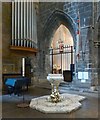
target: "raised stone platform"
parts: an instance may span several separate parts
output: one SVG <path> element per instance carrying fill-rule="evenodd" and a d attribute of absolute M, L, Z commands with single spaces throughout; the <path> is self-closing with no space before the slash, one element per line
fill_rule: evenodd
<path fill-rule="evenodd" d="M 83 105 L 79 102 L 85 99 L 85 98 L 86 97 L 77 95 L 69 94 L 61 94 L 62 100 L 62 101 L 57 103 L 53 103 L 49 101 L 48 100 L 49 95 L 36 98 L 32 99 L 30 103 L 30 107 L 33 109 L 35 109 L 45 113 L 67 113 L 77 109 Z"/>

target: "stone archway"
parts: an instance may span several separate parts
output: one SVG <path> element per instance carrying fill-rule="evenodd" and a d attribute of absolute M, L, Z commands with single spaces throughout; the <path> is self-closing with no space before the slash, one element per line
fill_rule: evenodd
<path fill-rule="evenodd" d="M 60 25 L 62 24 L 68 28 L 72 35 L 74 39 L 74 45 L 75 43 L 76 38 L 75 35 L 75 23 L 74 22 L 69 15 L 60 10 L 55 10 L 48 18 L 44 26 L 43 36 L 44 34 L 43 38 L 45 41 L 46 47 L 45 45 L 45 50 L 49 51 L 48 50 L 49 45 L 50 47 L 51 39 L 52 37 L 55 32 Z"/>
<path fill-rule="evenodd" d="M 75 24 L 74 22 L 69 15 L 68 15 L 62 11 L 60 10 L 55 10 L 48 18 L 44 26 L 43 37 L 44 42 L 45 46 L 43 47 L 44 51 L 44 60 L 46 61 L 43 61 L 47 64 L 44 64 L 45 72 L 47 73 L 50 71 L 47 71 L 49 67 L 49 62 L 50 64 L 49 60 L 49 56 L 48 58 L 49 52 L 49 48 L 51 44 L 52 38 L 54 34 L 58 27 L 62 24 L 68 28 L 73 37 L 74 45 L 74 49 L 76 45 L 76 39 L 75 35 L 76 37 L 75 33 L 76 35 L 75 30 Z"/>

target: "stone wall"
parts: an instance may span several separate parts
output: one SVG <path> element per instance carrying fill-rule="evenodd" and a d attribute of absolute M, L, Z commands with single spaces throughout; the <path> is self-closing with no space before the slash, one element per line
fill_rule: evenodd
<path fill-rule="evenodd" d="M 0 45 L 2 45 L 2 58 L 1 56 L 2 60 L 2 68 L 5 68 L 1 70 L 3 71 L 1 72 L 6 73 L 12 72 L 15 73 L 21 73 L 22 61 L 22 57 L 28 57 L 31 61 L 32 67 L 31 74 L 32 80 L 35 80 L 33 79 L 36 75 L 37 76 L 38 71 L 37 64 L 37 56 L 39 55 L 25 51 L 18 51 L 10 50 L 10 48 L 12 37 L 12 18 L 11 3 L 9 2 L 3 2 L 2 5 L 2 44 L 1 43 Z M 37 48 L 37 26 L 36 19 L 36 15 L 34 12 L 34 28 L 33 33 L 34 31 L 33 35 L 34 33 L 34 40 Z M 10 67 L 10 66 L 14 66 L 14 67 L 13 71 L 9 71 Z M 36 7 L 35 9 L 35 5 L 38 5 L 35 3 L 34 5 L 34 10 L 38 9 Z M 1 22 L 0 24 L 1 26 Z M 33 81 L 31 82 L 33 83 Z M 4 67 L 5 66 L 7 67 Z"/>
<path fill-rule="evenodd" d="M 5 65 L 14 65 L 14 71 L 12 72 L 19 73 L 21 72 L 21 61 L 22 57 L 29 57 L 34 60 L 35 59 L 35 61 L 37 61 L 36 58 L 37 59 L 36 55 L 33 53 L 26 52 L 22 51 L 18 51 L 10 50 L 10 48 L 12 37 L 12 18 L 11 3 L 9 2 L 3 2 L 2 5 L 2 64 Z M 34 31 L 34 36 L 35 44 L 37 44 L 37 33 L 36 16 L 34 12 L 34 28 L 33 33 Z M 34 65 L 36 62 L 33 62 L 33 68 L 34 66 Z M 4 72 L 8 72 L 10 71 L 6 71 Z"/>
<path fill-rule="evenodd" d="M 99 61 L 98 56 L 98 51 L 99 49 L 94 45 L 95 41 L 98 41 L 98 36 L 99 32 L 97 33 L 98 30 L 97 19 L 98 14 L 100 14 L 100 1 L 99 3 L 93 2 L 95 3 L 91 2 L 81 2 L 77 3 L 73 2 L 71 3 L 66 3 L 64 6 L 64 11 L 71 16 L 74 21 L 75 21 L 75 17 L 77 17 L 77 10 L 79 10 L 80 20 L 80 28 L 81 26 L 80 31 L 81 29 L 80 34 L 80 39 L 82 46 L 80 46 L 80 57 L 78 63 L 76 63 L 77 71 L 88 71 L 89 75 L 89 80 L 86 82 L 90 82 L 92 86 L 93 85 L 97 85 L 98 83 L 98 75 L 97 73 L 98 59 Z"/>
<path fill-rule="evenodd" d="M 0 2 L 0 83 L 2 83 L 2 73 L 1 75 L 2 71 L 2 2 Z M 0 84 L 0 89 L 2 92 L 1 87 L 2 89 L 2 84 Z M 1 110 L 0 108 L 0 111 L 1 114 Z M 3 107 L 0 107 L 1 108 L 2 108 Z"/>
<path fill-rule="evenodd" d="M 93 23 L 93 3 L 89 2 L 74 2 L 70 3 L 65 3 L 64 7 L 64 11 L 74 20 L 76 25 L 76 30 L 77 28 L 77 19 L 79 15 L 80 21 L 80 31 L 79 46 L 79 56 L 78 61 L 75 61 L 76 65 L 76 75 L 75 79 L 78 80 L 78 76 L 77 75 L 78 71 L 82 72 L 83 71 L 88 71 L 89 73 L 89 81 L 86 82 L 92 82 L 90 81 L 91 79 L 91 73 L 89 72 L 93 64 L 92 60 L 93 48 L 92 50 L 93 46 L 93 27 L 92 29 Z M 77 46 L 74 47 L 77 49 Z M 79 14 L 78 16 L 78 12 L 79 10 Z M 76 58 L 77 60 L 77 57 Z"/>
<path fill-rule="evenodd" d="M 97 37 L 97 41 L 98 41 L 96 44 L 96 49 L 97 59 L 96 57 L 97 61 L 98 64 L 97 65 L 98 71 L 97 69 L 98 75 L 98 83 L 100 86 L 99 82 L 100 84 L 100 0 L 97 4 L 96 2 L 96 6 L 95 4 L 97 10 L 96 13 L 97 17 L 96 15 L 96 21 L 95 19 L 96 23 L 95 21 L 95 27 L 97 30 L 98 31 L 95 30 L 97 34 L 96 33 Z"/>
<path fill-rule="evenodd" d="M 39 57 L 38 55 L 39 63 L 39 73 L 40 78 L 46 78 L 47 74 L 50 73 L 50 67 L 49 63 L 50 65 L 49 58 L 49 49 L 48 49 L 50 46 L 51 41 L 54 33 L 58 27 L 59 27 L 61 23 L 60 23 L 61 21 L 59 15 L 57 14 L 60 14 L 56 12 L 59 11 L 63 11 L 63 7 L 64 3 L 62 1 L 61 3 L 57 2 L 47 2 L 43 3 L 40 3 L 39 5 L 38 26 L 38 46 L 40 51 L 39 52 Z"/>
<path fill-rule="evenodd" d="M 13 64 L 14 64 L 14 71 L 12 72 L 20 72 L 20 67 L 19 67 L 21 63 L 20 64 L 21 58 L 18 58 L 16 53 L 14 53 L 10 50 L 11 38 L 11 30 L 12 32 L 11 28 L 12 24 L 11 26 L 11 18 L 12 20 L 11 13 L 11 3 L 9 2 L 7 3 L 3 2 L 2 5 L 2 64 L 4 65 L 8 65 L 6 66 Z M 5 72 L 10 72 L 6 70 L 5 70 Z"/>
<path fill-rule="evenodd" d="M 80 23 L 80 44 L 79 49 L 80 53 L 79 54 L 79 58 L 78 62 L 76 61 L 75 60 L 76 66 L 76 73 L 79 71 L 85 71 L 89 72 L 89 78 L 86 82 L 91 84 L 91 80 L 93 84 L 97 84 L 97 80 L 96 82 L 94 82 L 96 78 L 95 76 L 97 73 L 94 74 L 94 71 L 96 71 L 97 61 L 98 63 L 97 56 L 97 50 L 94 46 L 94 42 L 96 35 L 95 31 L 98 29 L 95 27 L 95 23 L 97 19 L 96 14 L 97 14 L 97 10 L 96 8 L 98 4 L 90 2 L 78 2 L 80 3 L 74 2 L 69 2 L 63 3 L 64 2 L 60 3 L 40 3 L 39 8 L 38 27 L 38 46 L 40 51 L 39 52 L 38 58 L 39 60 L 39 70 L 40 76 L 46 77 L 45 76 L 48 74 L 49 70 L 48 71 L 46 70 L 50 68 L 49 67 L 50 66 L 44 63 L 48 63 L 48 61 L 46 61 L 48 57 L 46 57 L 47 55 L 48 48 L 50 47 L 50 43 L 52 39 L 54 33 L 61 23 L 65 25 L 65 26 L 70 28 L 70 27 L 66 25 L 66 23 L 70 25 L 69 23 L 72 19 L 73 22 L 71 22 L 73 26 L 72 32 L 71 29 L 70 31 L 73 36 L 74 40 L 74 46 L 76 51 L 76 31 L 77 27 L 76 23 L 77 21 L 78 11 L 79 9 Z M 58 11 L 56 10 L 60 10 L 70 17 L 70 20 L 66 18 L 66 22 L 65 23 L 65 18 L 59 15 L 54 17 L 55 18 L 54 22 L 52 18 L 54 16 L 52 15 L 54 11 Z M 50 16 L 52 21 L 52 23 L 47 22 L 50 21 Z M 77 74 L 75 77 L 76 81 L 77 79 Z M 47 36 L 49 37 L 44 37 L 43 35 Z M 48 68 L 46 68 L 47 65 L 48 67 Z M 96 52 L 96 56 L 95 54 Z"/>
<path fill-rule="evenodd" d="M 92 73 L 91 77 L 92 75 L 91 84 L 94 85 L 98 85 L 98 82 L 100 81 L 98 81 L 100 77 L 99 72 L 99 68 L 100 68 L 99 64 L 100 64 L 99 56 L 100 46 L 100 41 L 99 43 L 100 40 L 100 36 L 99 38 L 100 34 L 100 18 L 99 20 L 100 13 L 100 9 L 99 5 L 100 7 L 100 2 L 96 2 L 94 3 L 93 4 L 93 39 L 91 49 L 92 47 L 92 53 L 89 55 L 91 55 L 92 65 L 93 63 L 92 68 Z"/>
<path fill-rule="evenodd" d="M 98 59 L 99 48 L 95 47 L 94 41 L 96 40 L 96 39 L 100 41 L 99 39 L 100 37 L 99 32 L 96 30 L 100 30 L 100 19 L 98 23 L 96 22 L 98 17 L 100 14 L 100 2 L 95 4 L 90 2 L 80 2 L 78 3 L 74 2 L 68 3 L 70 2 L 65 3 L 61 2 L 50 2 L 52 3 L 47 2 L 43 3 L 44 2 L 40 2 L 38 7 L 37 16 L 37 43 L 39 50 L 37 54 L 36 55 L 32 54 L 31 56 L 29 55 L 30 58 L 32 63 L 33 69 L 33 75 L 36 79 L 37 78 L 45 79 L 47 75 L 50 71 L 49 66 L 49 49 L 52 38 L 54 34 L 58 27 L 62 24 L 66 26 L 70 31 L 73 37 L 74 41 L 74 46 L 76 50 L 76 33 L 77 25 L 76 27 L 77 15 L 77 11 L 79 10 L 80 19 L 81 31 L 80 29 L 81 34 L 80 41 L 80 53 L 78 63 L 76 60 L 76 72 L 79 71 L 89 71 L 89 76 L 90 80 L 86 82 L 91 82 L 91 81 L 96 84 L 97 82 L 98 81 L 94 82 L 97 76 L 97 71 L 96 69 L 100 62 Z M 2 54 L 3 64 L 15 64 L 15 72 L 20 72 L 21 62 L 21 58 L 26 56 L 26 53 L 15 52 L 10 50 L 9 47 L 11 40 L 11 3 L 3 3 L 2 10 L 2 42 L 3 40 L 2 49 Z M 75 79 L 77 80 L 77 74 Z"/>

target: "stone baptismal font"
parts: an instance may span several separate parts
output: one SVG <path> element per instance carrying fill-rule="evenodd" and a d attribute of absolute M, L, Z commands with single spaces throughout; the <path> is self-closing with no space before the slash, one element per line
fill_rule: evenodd
<path fill-rule="evenodd" d="M 48 74 L 47 79 L 50 82 L 51 86 L 51 95 L 41 96 L 42 97 L 33 98 L 30 103 L 30 107 L 33 109 L 35 109 L 45 113 L 67 113 L 73 111 L 71 110 L 75 110 L 82 106 L 82 105 L 79 101 L 83 100 L 86 98 L 83 96 L 72 94 L 65 93 L 61 94 L 59 92 L 59 85 L 63 80 L 63 75 L 61 74 Z"/>
<path fill-rule="evenodd" d="M 50 96 L 49 98 L 48 96 L 48 100 L 54 103 L 60 102 L 62 99 L 62 98 L 59 93 L 59 85 L 63 80 L 64 79 L 62 74 L 50 74 L 47 76 L 47 80 L 50 82 L 51 86 L 52 92 Z"/>

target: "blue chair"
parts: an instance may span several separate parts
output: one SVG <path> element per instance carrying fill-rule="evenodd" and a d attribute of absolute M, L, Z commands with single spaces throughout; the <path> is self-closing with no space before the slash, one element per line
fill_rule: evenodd
<path fill-rule="evenodd" d="M 12 95 L 11 94 L 13 93 L 18 95 L 19 97 L 19 94 L 22 90 L 21 89 L 23 85 L 27 85 L 27 81 L 23 83 L 23 79 L 25 81 L 24 79 L 26 78 L 7 78 L 6 82 L 5 83 L 6 87 L 7 85 L 8 90 L 8 94 Z M 23 99 L 22 103 L 18 104 L 17 107 L 27 107 L 30 105 L 26 103 L 25 102 L 24 93 L 21 95 L 23 95 Z M 27 89 L 28 89 L 28 88 L 27 87 Z"/>
<path fill-rule="evenodd" d="M 5 85 L 6 85 L 8 90 L 8 94 L 10 94 L 14 93 L 15 88 L 16 80 L 15 78 L 8 78 L 5 83 Z"/>

